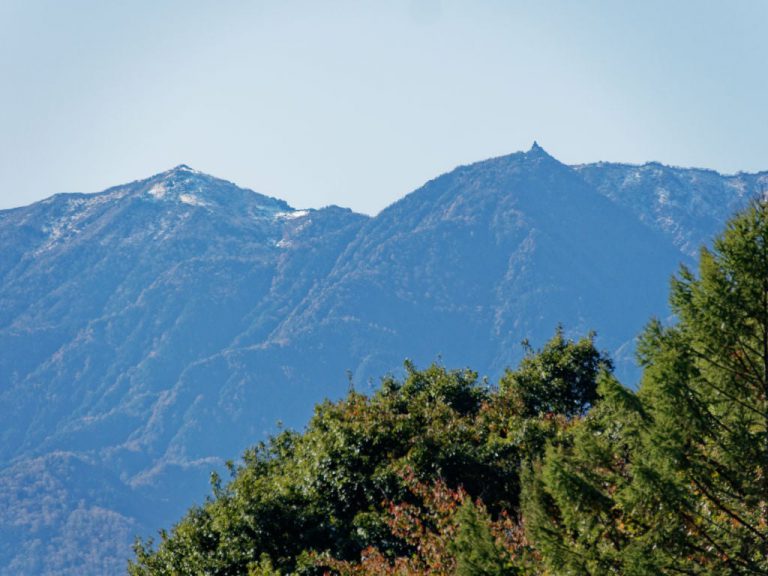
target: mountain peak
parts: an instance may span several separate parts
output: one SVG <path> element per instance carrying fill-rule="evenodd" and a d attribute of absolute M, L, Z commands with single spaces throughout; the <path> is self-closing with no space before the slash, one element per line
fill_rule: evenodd
<path fill-rule="evenodd" d="M 185 164 L 180 164 L 170 169 L 130 185 L 138 193 L 150 196 L 156 201 L 186 204 L 191 206 L 221 209 L 242 210 L 244 206 L 253 206 L 259 210 L 287 212 L 293 210 L 285 201 L 264 195 L 247 188 L 242 188 L 231 182 L 195 169 Z"/>
<path fill-rule="evenodd" d="M 202 173 L 198 171 L 185 164 L 180 164 L 167 171 L 169 173 L 174 173 L 185 172 L 197 174 Z"/>
<path fill-rule="evenodd" d="M 551 157 L 551 155 L 546 152 L 538 143 L 535 139 L 529 151 L 525 155 L 532 157 Z"/>

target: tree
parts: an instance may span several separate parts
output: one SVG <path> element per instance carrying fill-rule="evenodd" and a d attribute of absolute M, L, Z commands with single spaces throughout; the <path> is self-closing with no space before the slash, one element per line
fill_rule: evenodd
<path fill-rule="evenodd" d="M 638 346 L 644 374 L 637 396 L 605 383 L 605 400 L 569 433 L 568 439 L 550 447 L 542 463 L 530 475 L 526 483 L 526 508 L 532 537 L 552 567 L 564 574 L 768 574 L 768 205 L 758 200 L 729 222 L 724 233 L 715 240 L 712 250 L 701 249 L 698 277 L 684 267 L 673 281 L 670 302 L 678 322 L 667 328 L 657 321 L 650 322 Z"/>
<path fill-rule="evenodd" d="M 652 527 L 643 511 L 643 504 L 652 509 L 656 496 L 638 492 L 633 481 L 636 468 L 635 456 L 643 451 L 640 441 L 640 432 L 645 424 L 645 414 L 636 395 L 624 387 L 614 378 L 607 374 L 602 376 L 598 388 L 599 400 L 586 418 L 573 420 L 547 447 L 544 458 L 535 462 L 524 474 L 522 508 L 528 535 L 549 570 L 546 574 L 565 575 L 603 574 L 644 575 L 660 573 L 653 562 L 657 544 L 664 539 L 663 531 L 656 529 L 665 526 L 663 521 Z"/>
<path fill-rule="evenodd" d="M 499 507 L 516 498 L 519 487 L 517 474 L 518 452 L 514 444 L 490 444 L 492 390 L 470 370 L 449 370 L 436 365 L 420 371 L 408 362 L 404 380 L 388 378 L 371 398 L 352 391 L 343 400 L 319 404 L 304 434 L 285 432 L 246 453 L 243 464 L 232 469 L 233 478 L 224 486 L 215 481 L 213 495 L 202 507 L 193 508 L 169 533 L 161 533 L 160 543 L 137 542 L 135 562 L 128 568 L 133 575 L 191 573 L 227 574 L 251 571 L 320 574 L 307 554 L 326 552 L 341 560 L 356 558 L 364 548 L 375 546 L 387 555 L 398 554 L 407 545 L 387 528 L 384 501 L 407 502 L 408 490 L 402 479 L 402 471 L 408 467 L 421 482 L 440 480 L 453 490 L 461 486 L 473 497 L 488 495 Z"/>
<path fill-rule="evenodd" d="M 506 530 L 500 525 L 504 519 L 493 524 L 483 505 L 465 498 L 457 512 L 456 517 L 458 528 L 451 549 L 456 558 L 456 576 L 510 576 L 522 573 L 522 566 L 513 567 L 511 559 L 524 546 L 524 542 L 515 541 L 513 537 L 521 531 L 519 527 L 512 525 Z M 506 540 L 494 538 L 493 530 L 507 536 Z"/>
<path fill-rule="evenodd" d="M 197 573 L 216 574 L 323 573 L 315 560 L 320 555 L 354 572 L 376 566 L 384 574 L 398 563 L 432 574 L 449 566 L 467 573 L 480 568 L 486 573 L 524 574 L 523 547 L 510 552 L 509 544 L 522 538 L 518 519 L 521 462 L 540 456 L 547 439 L 553 438 L 593 400 L 597 367 L 607 368 L 610 364 L 595 349 L 591 338 L 569 341 L 560 332 L 538 353 L 530 349 L 518 372 L 509 372 L 497 390 L 469 370 L 448 370 L 437 364 L 420 371 L 407 362 L 405 379 L 385 378 L 379 390 L 369 397 L 351 390 L 344 400 L 320 403 L 303 433 L 283 432 L 246 453 L 242 464 L 232 468 L 232 479 L 224 485 L 215 478 L 212 497 L 200 507 L 194 508 L 169 532 L 161 534 L 159 543 L 137 542 L 135 560 L 128 569 L 134 575 Z M 415 535 L 390 523 L 393 511 L 401 521 L 425 522 L 422 542 L 414 550 Z M 550 395 L 538 400 L 537 393 Z"/>
<path fill-rule="evenodd" d="M 603 371 L 611 371 L 613 366 L 607 355 L 598 351 L 594 344 L 594 333 L 575 342 L 564 337 L 562 326 L 558 326 L 555 335 L 538 351 L 533 350 L 528 343 L 524 343 L 527 352 L 516 371 L 508 370 L 500 382 L 500 388 L 516 406 L 520 415 L 527 418 L 549 414 L 561 414 L 569 418 L 584 415 L 597 398 L 596 382 L 598 374 Z"/>
<path fill-rule="evenodd" d="M 406 472 L 405 479 L 411 497 L 410 502 L 388 503 L 386 523 L 394 536 L 401 539 L 407 546 L 402 554 L 392 555 L 374 546 L 364 549 L 358 561 L 343 561 L 323 556 L 317 556 L 317 564 L 334 574 L 345 576 L 518 576 L 537 573 L 534 568 L 536 559 L 525 538 L 522 528 L 505 514 L 493 521 L 482 502 L 472 500 L 463 489 L 450 489 L 441 479 L 429 485 L 416 480 L 412 472 Z"/>

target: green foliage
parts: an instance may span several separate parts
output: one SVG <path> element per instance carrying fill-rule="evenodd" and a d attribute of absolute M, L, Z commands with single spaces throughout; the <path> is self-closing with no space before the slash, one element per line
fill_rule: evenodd
<path fill-rule="evenodd" d="M 192 509 L 169 533 L 161 533 L 159 544 L 138 541 L 129 573 L 137 575 L 194 573 L 219 574 L 322 573 L 317 557 L 333 558 L 340 562 L 356 561 L 364 549 L 375 549 L 382 559 L 404 558 L 418 552 L 412 540 L 393 530 L 389 517 L 392 504 L 415 505 L 420 501 L 405 478 L 427 485 L 440 481 L 447 491 L 461 489 L 469 498 L 481 500 L 494 518 L 515 517 L 519 501 L 521 463 L 540 454 L 548 438 L 555 437 L 563 426 L 595 399 L 594 374 L 610 365 L 594 348 L 591 337 L 577 342 L 567 341 L 560 330 L 538 355 L 530 349 L 519 373 L 509 372 L 498 390 L 490 388 L 469 370 L 452 371 L 436 365 L 421 371 L 406 362 L 406 377 L 401 381 L 388 377 L 371 397 L 352 391 L 341 401 L 320 404 L 304 433 L 283 432 L 246 453 L 242 464 L 232 468 L 232 478 L 227 484 L 213 478 L 213 495 L 202 507 Z M 470 503 L 459 516 L 458 559 L 464 573 L 477 563 L 496 574 L 500 565 L 492 558 L 498 549 L 489 539 L 485 518 Z M 564 392 L 536 403 L 535 390 L 547 390 L 547 381 Z M 531 405 L 547 407 L 547 411 L 520 408 L 520 397 Z M 431 565 L 424 558 L 420 565 Z"/>
<path fill-rule="evenodd" d="M 272 561 L 267 554 L 262 554 L 258 562 L 254 562 L 249 565 L 248 576 L 280 576 L 280 572 L 274 568 Z"/>
<path fill-rule="evenodd" d="M 408 544 L 411 550 L 399 555 L 387 555 L 373 545 L 363 551 L 359 561 L 344 561 L 326 556 L 318 557 L 318 565 L 339 576 L 453 576 L 457 574 L 527 576 L 538 574 L 538 563 L 525 538 L 522 528 L 505 513 L 493 520 L 482 502 L 471 500 L 463 489 L 452 490 L 439 480 L 429 485 L 416 481 L 410 472 L 403 477 L 415 501 L 389 504 L 386 516 L 386 522 L 393 534 Z"/>
<path fill-rule="evenodd" d="M 530 532 L 550 568 L 557 574 L 768 574 L 768 207 L 759 201 L 732 220 L 712 251 L 702 250 L 698 277 L 685 268 L 672 283 L 671 303 L 678 323 L 668 328 L 655 321 L 648 325 L 638 349 L 645 371 L 637 396 L 605 382 L 601 401 L 586 419 L 574 425 L 565 441 L 551 445 L 544 458 L 525 479 L 525 511 Z"/>
<path fill-rule="evenodd" d="M 612 370 L 611 361 L 594 347 L 594 334 L 575 343 L 564 339 L 562 327 L 558 327 L 555 336 L 538 352 L 534 352 L 529 346 L 525 357 L 516 371 L 508 371 L 500 383 L 501 388 L 518 408 L 520 415 L 527 417 L 539 416 L 547 413 L 560 414 L 570 417 L 583 415 L 597 398 L 595 382 L 599 372 Z"/>
<path fill-rule="evenodd" d="M 318 574 L 330 570 L 337 574 L 390 576 L 395 574 L 496 575 L 731 575 L 768 574 L 768 206 L 759 201 L 732 220 L 712 251 L 702 250 L 698 276 L 683 267 L 672 283 L 671 304 L 677 320 L 673 327 L 650 321 L 637 348 L 645 373 L 637 394 L 623 387 L 611 374 L 611 362 L 595 348 L 592 335 L 576 342 L 565 339 L 562 329 L 539 351 L 528 350 L 517 371 L 507 371 L 497 390 L 485 386 L 472 371 L 449 371 L 436 365 L 421 371 L 407 363 L 405 380 L 386 379 L 371 398 L 352 392 L 341 402 L 321 404 L 303 435 L 285 431 L 246 454 L 227 485 L 213 477 L 213 496 L 201 507 L 192 509 L 170 533 L 161 533 L 159 545 L 138 541 L 131 574 Z"/>
<path fill-rule="evenodd" d="M 639 433 L 644 423 L 644 414 L 636 396 L 607 374 L 602 377 L 598 389 L 602 398 L 587 418 L 576 422 L 548 447 L 543 462 L 538 462 L 527 472 L 524 483 L 523 508 L 529 535 L 553 574 L 655 574 L 654 570 L 631 571 L 628 561 L 633 549 L 643 545 L 639 525 L 635 521 L 635 501 L 629 493 L 633 471 L 629 456 L 639 450 Z M 644 562 L 646 557 L 641 554 L 637 556 Z M 640 496 L 636 501 L 643 505 Z"/>
<path fill-rule="evenodd" d="M 458 528 L 452 548 L 456 558 L 456 576 L 502 576 L 513 573 L 507 568 L 505 561 L 506 551 L 499 547 L 491 531 L 491 518 L 469 499 L 465 499 L 457 512 Z"/>

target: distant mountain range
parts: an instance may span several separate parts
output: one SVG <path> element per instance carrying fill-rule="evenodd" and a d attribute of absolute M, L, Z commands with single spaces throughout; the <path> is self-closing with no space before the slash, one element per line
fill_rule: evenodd
<path fill-rule="evenodd" d="M 96 194 L 61 194 L 24 208 L 0 212 L 0 574 L 122 574 L 133 538 L 171 524 L 192 503 L 204 499 L 209 473 L 276 428 L 276 421 L 301 428 L 318 400 L 341 395 L 351 384 L 364 391 L 386 373 L 396 373 L 406 357 L 423 366 L 437 359 L 448 366 L 471 367 L 493 380 L 522 357 L 522 339 L 540 346 L 561 322 L 571 336 L 597 330 L 600 346 L 612 352 L 625 383 L 636 381 L 632 341 L 651 316 L 666 316 L 667 281 L 680 263 L 693 264 L 700 245 L 708 242 L 732 213 L 768 186 L 768 172 L 726 176 L 707 170 L 674 168 L 655 163 L 563 165 L 535 144 L 530 150 L 465 166 L 434 179 L 372 218 L 336 206 L 299 211 L 282 202 L 183 166 Z"/>

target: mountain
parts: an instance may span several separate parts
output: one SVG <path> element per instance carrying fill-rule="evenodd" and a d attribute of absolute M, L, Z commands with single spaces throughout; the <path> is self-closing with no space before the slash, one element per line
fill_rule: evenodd
<path fill-rule="evenodd" d="M 0 235 L 4 248 L 0 256 L 0 399 L 2 482 L 14 485 L 29 477 L 60 478 L 61 454 L 87 468 L 93 495 L 117 494 L 108 509 L 121 541 L 121 568 L 135 534 L 163 524 L 184 508 L 180 501 L 168 502 L 169 495 L 194 485 L 193 494 L 199 496 L 212 468 L 221 458 L 189 462 L 165 476 L 166 486 L 145 498 L 140 489 L 143 475 L 168 459 L 153 448 L 164 445 L 191 421 L 181 413 L 179 427 L 151 431 L 161 437 L 150 443 L 141 434 L 175 395 L 175 384 L 187 368 L 228 346 L 243 333 L 264 337 L 330 268 L 366 218 L 340 208 L 298 211 L 281 202 L 181 166 L 157 176 L 92 195 L 64 194 L 25 208 L 0 212 Z M 42 563 L 27 564 L 28 556 L 49 556 L 45 549 L 73 522 L 71 515 L 102 501 L 83 496 L 76 474 L 51 487 L 52 496 L 42 487 L 29 497 L 21 491 L 15 506 L 3 507 L 1 526 L 7 528 L 0 560 L 7 573 L 62 573 L 61 566 L 45 571 Z M 256 439 L 278 416 L 263 414 L 265 424 L 249 437 Z M 45 510 L 48 495 L 57 502 L 57 515 Z M 85 562 L 84 550 L 69 550 Z M 109 556 L 107 547 L 95 556 Z M 116 507 L 117 499 L 128 507 Z"/>
<path fill-rule="evenodd" d="M 682 253 L 695 258 L 701 245 L 709 244 L 712 237 L 720 231 L 725 221 L 743 206 L 749 198 L 762 196 L 768 188 L 768 173 L 723 175 L 712 170 L 675 168 L 652 162 L 640 166 L 599 162 L 573 167 L 587 182 L 612 201 L 631 210 L 641 222 L 665 234 Z"/>
<path fill-rule="evenodd" d="M 477 366 L 493 378 L 521 358 L 521 341 L 544 342 L 561 322 L 572 332 L 583 334 L 593 328 L 603 334 L 601 345 L 615 351 L 633 338 L 651 314 L 662 312 L 666 285 L 648 286 L 644 279 L 669 274 L 681 257 L 662 235 L 643 226 L 634 215 L 596 192 L 573 170 L 557 161 L 536 145 L 529 151 L 466 166 L 435 179 L 368 221 L 328 276 L 270 338 L 271 343 L 297 342 L 306 349 L 319 329 L 342 334 L 343 342 L 354 342 L 374 336 L 378 345 L 345 354 L 354 358 L 359 380 L 388 370 L 406 355 L 425 363 L 439 354 L 451 364 Z"/>
<path fill-rule="evenodd" d="M 0 212 L 0 389 L 0 483 L 4 488 L 0 511 L 0 574 L 119 573 L 135 534 L 147 535 L 177 519 L 190 504 L 205 497 L 209 473 L 273 430 L 278 420 L 301 427 L 317 401 L 341 394 L 350 385 L 368 387 L 384 374 L 397 371 L 406 357 L 422 366 L 437 359 L 450 366 L 470 366 L 493 379 L 521 358 L 523 338 L 540 345 L 561 322 L 571 335 L 597 329 L 601 346 L 612 352 L 627 383 L 638 375 L 632 361 L 633 339 L 651 315 L 666 316 L 667 281 L 680 262 L 692 263 L 698 244 L 709 239 L 733 211 L 768 184 L 768 174 L 723 176 L 711 171 L 602 163 L 568 167 L 534 144 L 531 150 L 460 167 L 431 181 L 372 218 L 336 207 L 305 211 L 184 166 L 96 194 L 60 194 L 30 206 Z"/>

